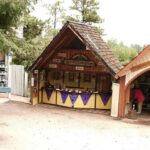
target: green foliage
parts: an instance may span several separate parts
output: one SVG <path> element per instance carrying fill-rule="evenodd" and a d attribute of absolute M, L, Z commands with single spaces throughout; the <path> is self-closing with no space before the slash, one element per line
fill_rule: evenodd
<path fill-rule="evenodd" d="M 71 10 L 74 10 L 79 13 L 79 17 L 80 15 L 81 17 L 79 21 L 86 22 L 92 22 L 97 23 L 101 22 L 101 19 L 97 12 L 97 11 L 99 8 L 99 3 L 95 0 L 72 0 L 72 4 L 73 3 L 71 7 L 70 6 Z M 77 17 L 76 19 L 78 19 Z"/>
<path fill-rule="evenodd" d="M 33 62 L 40 54 L 50 42 L 52 40 L 53 36 L 52 32 L 54 32 L 54 30 L 53 29 L 49 29 L 46 33 L 44 37 L 41 35 L 40 35 L 35 38 L 28 40 L 24 39 L 20 39 L 16 37 L 12 39 L 15 44 L 16 42 L 17 48 L 13 49 L 14 57 L 13 56 L 13 61 L 15 64 L 24 65 L 26 69 L 30 66 Z"/>
<path fill-rule="evenodd" d="M 42 33 L 44 26 L 44 22 L 43 22 L 35 17 L 28 15 L 27 16 L 25 19 L 23 30 L 23 34 L 25 39 L 27 40 L 31 40 L 31 39 L 35 38 Z"/>
<path fill-rule="evenodd" d="M 11 51 L 13 52 L 13 59 L 14 63 L 23 65 L 27 68 L 32 62 L 41 52 L 43 48 L 42 46 L 45 46 L 45 44 L 41 44 L 41 46 L 39 46 L 42 40 L 36 40 L 36 37 L 40 35 L 42 31 L 43 23 L 39 20 L 34 17 L 29 16 L 29 12 L 30 12 L 32 5 L 38 0 L 25 0 L 21 1 L 17 0 L 0 0 L 0 51 L 6 52 Z M 21 27 L 24 23 L 24 30 L 25 38 L 21 39 L 16 36 L 16 28 L 21 25 Z M 24 18 L 28 15 L 28 19 Z"/>
<path fill-rule="evenodd" d="M 131 59 L 132 59 L 138 54 L 138 50 L 135 48 L 131 46 L 129 47 L 124 45 L 122 42 L 118 43 L 115 39 L 111 39 L 110 41 L 109 39 L 107 43 L 109 47 L 119 59 L 123 65 L 125 65 L 131 61 Z"/>
<path fill-rule="evenodd" d="M 136 51 L 139 52 L 143 49 L 142 48 L 139 44 L 131 44 L 131 48 L 138 50 Z"/>
<path fill-rule="evenodd" d="M 21 2 L 18 0 L 0 0 L 0 28 L 3 29 L 8 29 L 13 26 L 16 26 L 18 22 L 18 21 L 23 14 L 25 10 L 26 6 L 26 5 L 25 1 L 21 1 Z"/>
<path fill-rule="evenodd" d="M 0 51 L 4 52 L 8 52 L 9 50 L 13 50 L 18 49 L 17 45 L 12 41 L 12 37 L 7 34 L 4 33 L 3 30 L 0 30 Z"/>
<path fill-rule="evenodd" d="M 5 52 L 7 52 L 11 50 L 13 53 L 13 61 L 15 64 L 24 65 L 26 69 L 27 68 L 28 68 L 41 52 L 48 43 L 48 40 L 44 39 L 38 37 L 38 38 L 28 41 L 24 40 L 26 39 L 21 39 L 15 36 L 10 36 L 4 33 L 0 30 L 0 51 Z"/>
<path fill-rule="evenodd" d="M 27 40 L 21 39 L 16 38 L 15 40 L 14 38 L 14 42 L 18 44 L 16 45 L 20 48 L 16 49 L 14 49 L 13 52 L 14 53 L 13 62 L 16 64 L 23 65 L 26 67 L 24 68 L 28 68 L 32 63 L 34 59 L 35 61 L 35 58 L 37 58 L 37 57 L 41 52 L 41 47 L 38 45 L 36 45 L 38 44 L 31 41 L 29 42 L 25 41 Z"/>

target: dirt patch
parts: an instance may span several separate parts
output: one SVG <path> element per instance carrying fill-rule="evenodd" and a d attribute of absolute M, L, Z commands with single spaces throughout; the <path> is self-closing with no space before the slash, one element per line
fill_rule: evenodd
<path fill-rule="evenodd" d="M 109 116 L 109 111 L 80 110 L 70 109 L 48 105 L 38 105 L 34 106 L 18 102 L 11 102 L 12 101 L 0 105 L 0 149 L 5 150 L 44 150 L 58 150 L 62 149 L 69 150 L 91 150 L 108 149 L 125 150 L 129 150 L 134 149 L 141 150 L 145 149 L 150 146 L 149 142 L 150 140 L 150 133 L 149 135 L 150 126 L 139 123 L 129 123 L 123 119 L 124 120 L 116 120 Z"/>

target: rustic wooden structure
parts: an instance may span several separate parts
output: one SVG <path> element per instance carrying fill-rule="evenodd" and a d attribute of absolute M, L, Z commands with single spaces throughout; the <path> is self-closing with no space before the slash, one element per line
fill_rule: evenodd
<path fill-rule="evenodd" d="M 106 43 L 102 39 L 96 29 L 96 28 L 89 25 L 84 24 L 75 22 L 67 22 L 56 36 L 45 49 L 39 57 L 35 61 L 29 69 L 32 73 L 34 80 L 32 84 L 32 104 L 41 103 L 46 103 L 59 105 L 68 107 L 81 108 L 111 109 L 111 89 L 112 81 L 114 81 L 116 73 L 123 68 L 121 64 L 108 47 Z M 87 95 L 88 93 L 88 100 L 85 104 L 82 100 L 84 96 L 84 99 Z M 73 100 L 72 96 L 76 97 L 75 101 Z M 66 95 L 65 102 L 63 100 Z M 49 88 L 49 94 L 47 93 Z M 105 98 L 108 96 L 109 94 L 109 98 Z M 105 99 L 103 102 L 103 97 Z"/>
<path fill-rule="evenodd" d="M 146 97 L 148 93 L 149 95 L 150 83 L 150 77 L 149 79 L 150 73 L 150 46 L 146 46 L 133 60 L 116 74 L 116 79 L 119 79 L 120 88 L 119 95 L 120 95 L 119 100 L 119 109 L 118 116 L 120 117 L 124 117 L 127 112 L 128 112 L 130 108 L 128 107 L 130 103 L 130 93 L 132 86 L 132 84 L 139 84 L 141 88 L 144 87 L 143 91 L 145 94 Z M 150 103 L 150 94 L 146 100 L 148 102 L 147 107 L 149 107 Z M 144 86 L 145 85 L 147 86 Z"/>

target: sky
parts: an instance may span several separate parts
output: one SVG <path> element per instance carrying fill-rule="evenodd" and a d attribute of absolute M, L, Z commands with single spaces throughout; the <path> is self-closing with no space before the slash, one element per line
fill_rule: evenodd
<path fill-rule="evenodd" d="M 142 46 L 145 45 L 150 44 L 150 14 L 150 0 L 98 0 L 100 4 L 100 8 L 98 12 L 100 16 L 104 21 L 101 25 L 104 30 L 105 36 L 104 34 L 103 38 L 106 42 L 109 39 L 115 39 L 119 42 L 122 42 L 121 41 L 125 44 L 129 46 L 131 44 L 138 44 Z M 48 18 L 48 14 L 43 6 L 45 4 L 54 2 L 54 0 L 41 0 L 39 4 L 35 7 L 35 10 L 33 14 L 43 20 L 47 18 Z M 65 7 L 68 8 L 70 3 L 71 3 L 71 0 L 64 0 L 65 4 Z"/>

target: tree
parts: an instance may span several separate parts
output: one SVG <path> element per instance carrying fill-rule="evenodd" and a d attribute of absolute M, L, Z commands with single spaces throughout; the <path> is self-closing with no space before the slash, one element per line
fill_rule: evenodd
<path fill-rule="evenodd" d="M 38 1 L 36 0 L 25 0 L 21 1 L 17 0 L 0 0 L 0 28 L 3 29 L 7 29 L 7 30 L 12 27 L 16 27 L 20 21 L 21 17 L 26 13 L 30 13 L 29 12 L 31 8 L 30 7 L 32 3 L 36 3 Z"/>
<path fill-rule="evenodd" d="M 131 44 L 131 48 L 136 49 L 138 53 L 139 52 L 142 50 L 142 46 L 141 46 L 138 44 Z"/>
<path fill-rule="evenodd" d="M 27 68 L 37 56 L 41 51 L 43 47 L 38 46 L 39 40 L 32 40 L 34 39 L 41 34 L 42 30 L 41 24 L 43 23 L 34 17 L 29 16 L 29 14 L 33 5 L 36 0 L 25 0 L 21 1 L 17 0 L 6 0 L 4 1 L 0 1 L 0 47 L 0 51 L 4 51 L 4 52 L 8 51 L 12 51 L 14 55 L 13 59 L 14 63 L 23 65 Z M 24 25 L 24 29 L 25 37 L 24 39 L 21 39 L 16 36 L 16 28 Z M 25 17 L 27 16 L 29 17 L 26 21 Z"/>
<path fill-rule="evenodd" d="M 7 0 L 3 1 L 0 1 L 0 27 L 2 29 L 7 29 L 7 31 L 10 27 L 15 26 L 17 25 L 18 21 L 23 14 L 23 11 L 24 13 L 26 7 L 24 1 L 20 3 L 18 1 L 14 0 Z"/>
<path fill-rule="evenodd" d="M 95 0 L 72 0 L 72 4 L 73 3 L 71 7 L 70 6 L 71 10 L 74 10 L 79 14 L 75 16 L 77 20 L 78 18 L 79 20 L 79 21 L 83 22 L 96 23 L 100 23 L 102 20 L 98 14 L 97 11 L 99 8 L 99 3 Z"/>
<path fill-rule="evenodd" d="M 44 27 L 44 22 L 43 22 L 35 17 L 31 16 L 28 14 L 24 22 L 23 29 L 23 35 L 26 40 L 29 40 L 35 38 L 42 33 L 42 31 Z"/>
<path fill-rule="evenodd" d="M 123 44 L 123 42 L 118 43 L 115 39 L 111 39 L 110 41 L 109 39 L 107 43 L 109 47 L 114 53 L 118 58 L 123 65 L 125 65 L 131 61 L 131 59 L 133 59 L 137 54 L 138 53 L 136 49 L 131 46 L 129 47 Z"/>
<path fill-rule="evenodd" d="M 55 3 L 51 4 L 47 6 L 46 6 L 50 14 L 51 18 L 48 19 L 50 20 L 48 20 L 51 25 L 52 25 L 53 29 L 56 29 L 57 28 L 57 24 L 58 20 L 62 18 L 62 15 L 64 11 L 64 9 L 62 5 L 63 5 L 63 1 L 59 0 L 56 0 Z M 51 21 L 52 23 L 53 24 L 50 23 Z M 59 22 L 61 22 L 60 20 Z"/>

